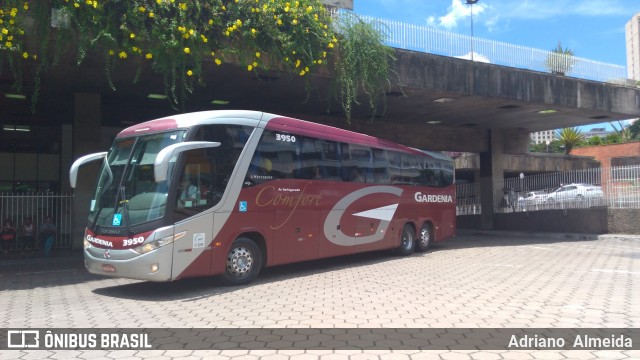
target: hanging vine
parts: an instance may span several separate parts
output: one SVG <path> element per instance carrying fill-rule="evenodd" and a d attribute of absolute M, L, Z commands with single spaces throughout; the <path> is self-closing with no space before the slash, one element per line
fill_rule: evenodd
<path fill-rule="evenodd" d="M 287 70 L 298 76 L 304 77 L 318 67 L 327 65 L 329 58 L 335 58 L 340 101 L 349 120 L 352 101 L 357 103 L 357 91 L 364 90 L 375 113 L 381 85 L 387 78 L 392 51 L 383 45 L 381 35 L 363 22 L 340 23 L 336 32 L 330 15 L 319 0 L 284 1 L 280 0 L 54 0 L 46 1 L 4 0 L 0 6 L 0 66 L 7 64 L 14 80 L 14 89 L 19 92 L 23 91 L 23 68 L 28 66 L 36 69 L 32 92 L 33 112 L 37 101 L 41 74 L 57 64 L 62 55 L 70 51 L 74 53 L 79 66 L 89 54 L 103 54 L 106 58 L 104 74 L 110 87 L 117 90 L 112 75 L 120 65 L 134 63 L 138 68 L 134 80 L 138 79 L 142 69 L 149 68 L 163 78 L 164 90 L 174 108 L 181 108 L 196 84 L 204 85 L 203 62 L 210 62 L 219 66 L 226 62 L 241 66 L 250 72 L 276 67 Z M 338 48 L 337 56 L 329 55 Z"/>

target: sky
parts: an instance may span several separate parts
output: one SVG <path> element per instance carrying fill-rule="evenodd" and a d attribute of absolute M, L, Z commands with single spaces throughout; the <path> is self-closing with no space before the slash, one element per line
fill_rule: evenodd
<path fill-rule="evenodd" d="M 640 12 L 640 0 L 479 0 L 473 7 L 473 35 L 476 37 L 545 50 L 552 50 L 560 41 L 563 48 L 571 48 L 577 57 L 618 65 L 626 67 L 625 25 L 635 13 Z M 466 0 L 354 0 L 354 13 L 432 27 L 463 34 L 471 34 L 471 6 L 466 4 Z"/>

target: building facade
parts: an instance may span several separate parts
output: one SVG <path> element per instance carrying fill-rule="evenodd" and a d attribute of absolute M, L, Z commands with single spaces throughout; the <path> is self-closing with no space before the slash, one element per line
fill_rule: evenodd
<path fill-rule="evenodd" d="M 530 134 L 531 140 L 532 143 L 537 144 L 546 143 L 550 142 L 554 140 L 554 134 L 555 130 L 545 130 L 547 131 L 543 131 L 535 132 Z"/>
<path fill-rule="evenodd" d="M 628 78 L 633 80 L 640 81 L 640 13 L 636 13 L 627 23 L 625 27 L 626 50 L 627 60 L 627 66 Z"/>

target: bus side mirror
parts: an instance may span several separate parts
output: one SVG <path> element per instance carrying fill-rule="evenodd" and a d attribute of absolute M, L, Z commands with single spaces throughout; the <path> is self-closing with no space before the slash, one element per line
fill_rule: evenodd
<path fill-rule="evenodd" d="M 76 188 L 78 170 L 83 164 L 97 160 L 105 159 L 108 152 L 99 152 L 101 153 L 96 153 L 83 156 L 76 160 L 72 165 L 69 172 L 70 184 L 71 188 Z"/>
<path fill-rule="evenodd" d="M 154 180 L 158 183 L 166 180 L 169 164 L 172 158 L 180 153 L 185 151 L 197 149 L 212 148 L 220 146 L 220 142 L 193 141 L 189 142 L 183 142 L 167 146 L 158 153 L 154 163 Z"/>

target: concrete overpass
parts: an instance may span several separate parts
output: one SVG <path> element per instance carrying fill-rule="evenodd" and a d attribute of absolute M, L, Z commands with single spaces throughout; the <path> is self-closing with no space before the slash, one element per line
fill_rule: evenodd
<path fill-rule="evenodd" d="M 314 90 L 306 94 L 304 80 L 294 75 L 277 71 L 267 71 L 257 75 L 237 66 L 226 64 L 220 67 L 210 63 L 204 66 L 206 87 L 196 87 L 183 111 L 192 111 L 228 108 L 261 110 L 319 122 L 366 133 L 416 147 L 437 150 L 475 152 L 480 154 L 480 174 L 483 194 L 494 194 L 494 180 L 504 176 L 502 154 L 525 154 L 528 148 L 529 132 L 639 117 L 640 111 L 640 89 L 549 74 L 460 59 L 397 49 L 396 53 L 399 82 L 388 94 L 387 110 L 384 116 L 373 119 L 365 106 L 355 107 L 351 125 L 347 125 L 338 103 L 330 100 L 330 73 L 322 73 L 309 78 Z M 38 114 L 30 115 L 28 102 L 0 97 L 0 115 L 5 123 L 23 124 L 44 122 L 73 125 L 73 130 L 68 139 L 72 145 L 63 143 L 62 151 L 73 155 L 60 161 L 67 170 L 69 161 L 85 153 L 103 150 L 105 145 L 96 140 L 106 127 L 120 128 L 142 121 L 174 113 L 167 102 L 149 99 L 146 94 L 163 92 L 162 80 L 145 69 L 139 83 L 132 84 L 136 68 L 121 68 L 113 75 L 118 91 L 110 90 L 103 74 L 103 65 L 99 59 L 89 58 L 78 68 L 71 60 L 43 75 Z M 483 228 L 493 228 L 493 218 L 491 211 L 483 211 Z M 482 209 L 493 209 L 493 196 L 483 196 Z M 0 91 L 10 92 L 10 80 L 0 78 Z M 224 100 L 227 105 L 212 105 L 212 100 Z"/>

